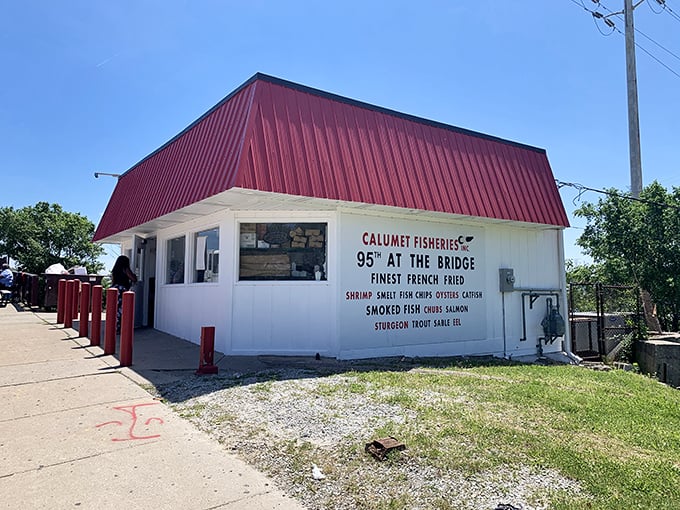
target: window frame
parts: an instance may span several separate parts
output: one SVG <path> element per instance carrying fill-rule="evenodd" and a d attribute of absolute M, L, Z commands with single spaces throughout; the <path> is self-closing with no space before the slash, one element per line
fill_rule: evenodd
<path fill-rule="evenodd" d="M 303 218 L 287 215 L 282 218 L 275 218 L 269 216 L 256 218 L 246 217 L 237 219 L 235 223 L 234 276 L 234 284 L 239 285 L 327 285 L 331 283 L 330 273 L 331 275 L 329 245 L 331 244 L 329 238 L 333 228 L 331 218 L 325 217 Z M 323 247 L 307 248 L 311 253 L 315 250 L 323 250 L 323 257 L 325 269 L 321 268 L 322 275 L 318 281 L 315 277 L 282 278 L 272 277 L 259 279 L 248 277 L 242 279 L 241 272 L 242 238 L 242 228 L 243 224 L 254 224 L 257 231 L 257 225 L 272 225 L 312 227 L 322 226 L 323 230 Z M 261 249 L 263 255 L 267 248 L 259 248 L 257 246 L 245 248 L 257 254 Z M 272 248 L 278 250 L 284 250 L 287 248 Z M 256 236 L 255 243 L 260 240 Z"/>
<path fill-rule="evenodd" d="M 197 257 L 197 246 L 199 235 L 200 234 L 213 231 L 217 231 L 217 249 L 213 251 L 218 254 L 217 265 L 218 263 L 218 270 L 222 265 L 219 259 L 220 251 L 220 226 L 213 226 L 191 232 L 192 245 L 191 250 L 191 278 L 190 283 L 203 285 L 218 284 L 220 283 L 220 275 L 219 271 L 216 273 L 217 279 L 206 281 L 199 281 L 197 276 L 198 269 L 196 269 Z M 206 272 L 209 265 L 209 260 L 206 260 Z"/>
<path fill-rule="evenodd" d="M 186 272 L 187 262 L 187 255 L 186 242 L 187 234 L 183 234 L 181 235 L 172 237 L 165 239 L 165 256 L 164 279 L 164 283 L 167 285 L 182 285 L 186 284 L 187 278 Z M 181 262 L 182 264 L 182 281 L 172 281 L 171 273 L 171 269 L 170 267 L 172 263 L 171 254 L 172 253 L 171 246 L 171 242 L 183 239 L 183 257 Z"/>

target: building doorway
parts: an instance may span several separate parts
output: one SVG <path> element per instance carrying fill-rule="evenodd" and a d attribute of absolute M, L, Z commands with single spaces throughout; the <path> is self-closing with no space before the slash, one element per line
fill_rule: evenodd
<path fill-rule="evenodd" d="M 154 323 L 155 309 L 155 284 L 156 262 L 156 237 L 144 238 L 135 235 L 132 252 L 132 268 L 138 278 L 138 282 L 135 287 L 135 328 L 144 327 L 153 327 Z"/>

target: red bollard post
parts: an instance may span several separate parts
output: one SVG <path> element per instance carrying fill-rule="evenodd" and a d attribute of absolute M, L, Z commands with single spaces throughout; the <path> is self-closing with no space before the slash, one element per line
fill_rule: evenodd
<path fill-rule="evenodd" d="M 79 294 L 80 290 L 80 280 L 73 280 L 73 286 L 72 290 L 73 294 L 72 299 L 72 320 L 76 320 L 78 317 Z"/>
<path fill-rule="evenodd" d="M 80 304 L 79 335 L 81 337 L 87 337 L 89 334 L 89 320 L 90 298 L 90 283 L 84 282 L 81 286 Z"/>
<path fill-rule="evenodd" d="M 66 280 L 61 278 L 58 282 L 57 293 L 57 324 L 63 324 L 64 322 L 65 299 L 66 287 Z"/>
<path fill-rule="evenodd" d="M 116 340 L 117 312 L 118 304 L 118 288 L 108 288 L 106 294 L 106 316 L 104 350 L 104 354 L 115 354 Z"/>
<path fill-rule="evenodd" d="M 92 288 L 92 316 L 91 323 L 92 321 L 90 341 L 90 346 L 99 346 L 101 342 L 101 325 L 102 303 L 103 289 L 101 285 L 94 285 Z"/>
<path fill-rule="evenodd" d="M 72 314 L 72 307 L 73 292 L 74 280 L 67 280 L 65 286 L 64 311 L 64 328 L 71 328 L 73 319 Z"/>
<path fill-rule="evenodd" d="M 214 363 L 214 348 L 215 326 L 203 326 L 201 330 L 200 357 L 198 370 L 196 372 L 197 375 L 212 374 L 218 374 L 218 367 Z"/>
<path fill-rule="evenodd" d="M 132 365 L 133 338 L 134 330 L 134 308 L 135 294 L 131 291 L 127 291 L 123 293 L 122 307 L 121 324 L 120 362 L 120 366 L 128 366 Z"/>

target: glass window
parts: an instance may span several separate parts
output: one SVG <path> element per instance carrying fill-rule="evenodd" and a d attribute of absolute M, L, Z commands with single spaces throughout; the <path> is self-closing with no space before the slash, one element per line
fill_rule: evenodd
<path fill-rule="evenodd" d="M 326 256 L 327 223 L 240 223 L 240 239 L 239 280 L 327 280 Z"/>
<path fill-rule="evenodd" d="M 199 232 L 195 235 L 194 244 L 195 249 L 194 251 L 195 255 L 194 282 L 217 282 L 219 271 L 219 228 Z"/>
<path fill-rule="evenodd" d="M 185 240 L 184 236 L 176 238 L 167 241 L 167 254 L 166 277 L 166 283 L 171 284 L 180 283 L 184 283 Z"/>

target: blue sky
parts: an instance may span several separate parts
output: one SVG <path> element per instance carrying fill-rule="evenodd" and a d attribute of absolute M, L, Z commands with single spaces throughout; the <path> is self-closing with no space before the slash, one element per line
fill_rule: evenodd
<path fill-rule="evenodd" d="M 403 112 L 545 148 L 556 178 L 596 188 L 613 187 L 628 190 L 629 178 L 624 39 L 618 32 L 604 37 L 578 0 L 524 1 L 479 0 L 323 2 L 266 0 L 230 1 L 121 0 L 113 1 L 59 1 L 3 2 L 0 20 L 0 62 L 4 79 L 0 92 L 0 174 L 5 185 L 0 205 L 21 207 L 41 201 L 55 202 L 98 223 L 114 186 L 114 178 L 93 178 L 94 171 L 121 173 L 167 141 L 253 74 L 260 72 Z M 638 49 L 637 55 L 643 183 L 656 180 L 666 187 L 680 186 L 678 130 L 680 78 Z M 637 42 L 680 75 L 680 0 L 665 0 L 672 13 L 660 11 L 655 0 L 648 0 L 635 10 L 636 27 L 654 42 L 637 33 Z M 561 193 L 573 226 L 565 233 L 566 257 L 585 260 L 575 242 L 584 224 L 570 213 L 580 204 L 575 189 L 563 188 Z M 622 10 L 623 0 L 601 0 L 601 12 Z M 589 192 L 580 200 L 596 201 L 598 196 Z M 583 0 L 585 7 L 596 8 L 592 0 Z M 623 19 L 615 22 L 623 32 Z"/>

